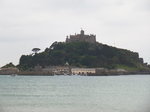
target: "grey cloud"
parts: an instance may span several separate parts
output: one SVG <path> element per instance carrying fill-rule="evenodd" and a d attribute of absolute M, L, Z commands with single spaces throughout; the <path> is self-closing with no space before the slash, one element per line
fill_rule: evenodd
<path fill-rule="evenodd" d="M 142 12 L 147 11 L 149 12 L 150 10 L 150 1 L 148 0 L 138 0 L 134 3 L 136 3 L 135 8 L 134 6 L 135 11 L 144 11 Z"/>
<path fill-rule="evenodd" d="M 148 11 L 150 11 L 150 1 L 148 0 L 142 4 L 142 8 Z"/>

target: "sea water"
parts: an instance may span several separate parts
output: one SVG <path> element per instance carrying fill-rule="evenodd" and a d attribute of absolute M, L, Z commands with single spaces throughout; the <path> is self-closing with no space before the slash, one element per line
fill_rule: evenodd
<path fill-rule="evenodd" d="M 126 76 L 14 76 L 16 77 L 8 76 L 0 76 L 0 112 L 150 112 L 150 75 L 130 75 Z"/>

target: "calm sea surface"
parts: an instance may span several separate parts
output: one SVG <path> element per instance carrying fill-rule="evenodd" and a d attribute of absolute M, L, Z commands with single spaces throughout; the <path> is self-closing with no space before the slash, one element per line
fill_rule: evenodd
<path fill-rule="evenodd" d="M 136 75 L 134 76 L 102 76 L 98 77 L 80 76 L 14 76 L 16 77 L 8 76 L 0 76 L 0 112 L 150 112 L 150 75 Z"/>

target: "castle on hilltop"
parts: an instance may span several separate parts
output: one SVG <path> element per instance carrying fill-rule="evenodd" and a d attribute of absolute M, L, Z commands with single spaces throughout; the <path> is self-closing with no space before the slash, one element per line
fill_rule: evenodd
<path fill-rule="evenodd" d="M 81 29 L 80 34 L 70 35 L 70 37 L 67 36 L 66 41 L 66 43 L 75 42 L 83 42 L 96 43 L 96 35 L 90 34 L 91 35 L 86 35 L 84 34 L 84 30 L 82 30 Z"/>

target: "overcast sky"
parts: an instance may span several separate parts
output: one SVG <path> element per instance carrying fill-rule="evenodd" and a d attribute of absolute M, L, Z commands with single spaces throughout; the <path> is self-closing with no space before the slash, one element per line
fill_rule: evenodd
<path fill-rule="evenodd" d="M 144 61 L 150 63 L 150 0 L 0 0 L 0 62 L 0 67 L 10 62 L 17 64 L 19 63 L 19 59 L 22 54 L 30 54 L 33 47 L 38 47 L 42 51 L 47 47 L 48 47 L 55 41 L 65 41 L 66 36 L 75 33 L 79 33 L 81 28 L 83 28 L 86 34 L 96 34 L 97 40 L 102 43 L 117 47 L 131 50 L 139 53 L 140 57 L 144 58 Z"/>

